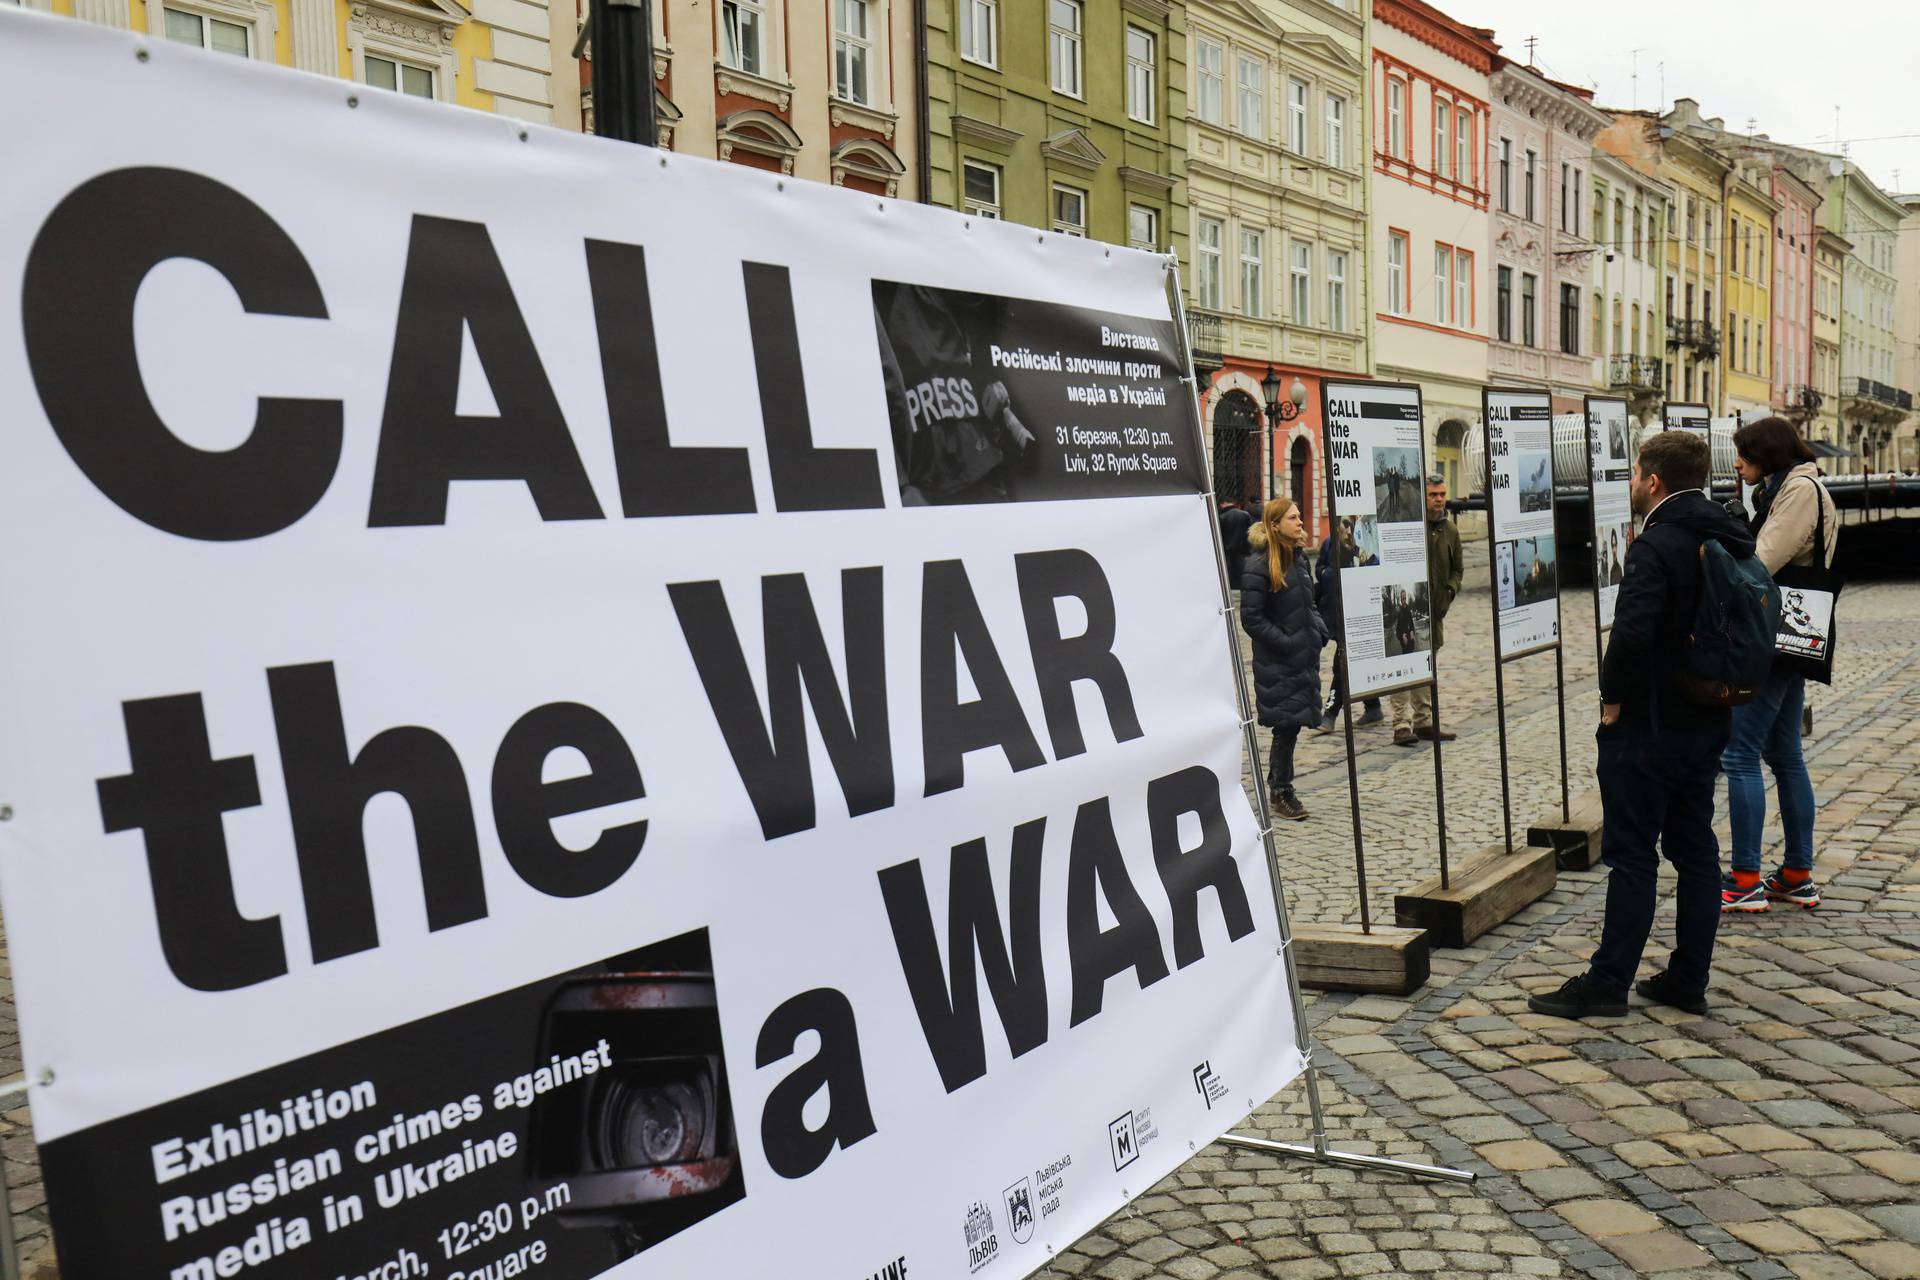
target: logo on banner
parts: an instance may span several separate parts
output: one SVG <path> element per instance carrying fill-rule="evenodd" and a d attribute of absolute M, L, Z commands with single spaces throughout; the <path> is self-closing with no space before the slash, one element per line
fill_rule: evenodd
<path fill-rule="evenodd" d="M 1017 1243 L 1024 1244 L 1031 1239 L 1035 1223 L 1035 1219 L 1030 1181 L 1024 1177 L 1003 1192 L 1010 1233 Z"/>
<path fill-rule="evenodd" d="M 1225 1097 L 1228 1092 L 1223 1080 L 1213 1071 L 1209 1062 L 1203 1062 L 1191 1070 L 1196 1090 L 1204 1099 L 1207 1109 L 1211 1110 L 1213 1103 Z"/>
<path fill-rule="evenodd" d="M 968 1207 L 965 1218 L 965 1228 L 970 1274 L 976 1273 L 997 1258 L 999 1251 L 998 1241 L 990 1209 L 983 1201 L 974 1201 Z"/>
<path fill-rule="evenodd" d="M 1126 1112 L 1108 1125 L 1109 1144 L 1115 1170 L 1119 1171 L 1137 1159 L 1141 1149 L 1159 1137 L 1157 1128 L 1153 1122 L 1151 1108 Z"/>

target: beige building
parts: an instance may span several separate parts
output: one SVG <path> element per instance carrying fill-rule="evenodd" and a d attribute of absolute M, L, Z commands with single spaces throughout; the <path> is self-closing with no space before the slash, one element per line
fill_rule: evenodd
<path fill-rule="evenodd" d="M 1311 536 L 1324 535 L 1320 377 L 1368 374 L 1366 11 L 1320 0 L 1193 0 L 1186 6 L 1189 54 L 1187 171 L 1192 228 L 1188 302 L 1218 493 L 1233 497 L 1291 496 L 1301 505 Z M 1298 403 L 1290 397 L 1296 380 L 1307 394 Z M 1271 402 L 1264 386 L 1277 378 L 1278 395 Z"/>
<path fill-rule="evenodd" d="M 906 0 L 842 0 L 797 6 L 773 0 L 656 0 L 653 10 L 659 144 L 665 148 L 889 196 L 917 198 L 921 88 L 916 54 L 917 8 Z M 592 127 L 590 62 L 584 76 L 583 119 Z M 583 19 L 586 0 L 577 0 Z"/>
<path fill-rule="evenodd" d="M 1898 227 L 1896 262 L 1895 350 L 1896 354 L 1894 384 L 1909 414 L 1897 427 L 1894 440 L 1895 464 L 1903 470 L 1920 468 L 1920 414 L 1914 413 L 1914 397 L 1920 397 L 1920 194 L 1906 194 L 1895 198 L 1907 212 Z"/>
<path fill-rule="evenodd" d="M 1809 436 L 1819 449 L 1841 449 L 1840 411 L 1841 321 L 1846 260 L 1853 249 L 1850 240 L 1828 228 L 1816 229 L 1813 287 L 1812 347 L 1812 388 L 1818 397 L 1818 407 L 1811 420 Z M 1846 459 L 1824 465 L 1831 472 L 1844 472 L 1853 468 Z"/>
<path fill-rule="evenodd" d="M 572 0 L 467 0 L 170 0 L 20 0 L 28 7 L 228 54 L 568 129 L 579 128 L 578 64 L 571 56 L 576 21 Z"/>

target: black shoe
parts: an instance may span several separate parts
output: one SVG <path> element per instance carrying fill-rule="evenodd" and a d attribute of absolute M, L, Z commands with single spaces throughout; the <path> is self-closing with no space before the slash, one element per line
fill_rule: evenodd
<path fill-rule="evenodd" d="M 1383 722 L 1385 718 L 1381 707 L 1378 701 L 1371 701 L 1366 704 L 1364 714 L 1356 723 L 1362 727 Z"/>
<path fill-rule="evenodd" d="M 1663 972 L 1638 982 L 1635 989 L 1640 995 L 1653 1002 L 1669 1006 L 1699 1016 L 1705 1016 L 1709 1011 L 1704 992 L 1697 992 L 1680 988 L 1667 972 Z"/>
<path fill-rule="evenodd" d="M 1613 994 L 1596 985 L 1589 976 L 1583 974 L 1570 979 L 1555 992 L 1536 995 L 1529 998 L 1528 1008 L 1535 1013 L 1574 1020 L 1604 1017 L 1619 1017 L 1627 1014 L 1629 1007 L 1624 994 Z"/>
<path fill-rule="evenodd" d="M 1291 789 L 1278 792 L 1273 798 L 1272 810 L 1273 816 L 1284 820 L 1303 821 L 1308 817 L 1308 813 Z"/>

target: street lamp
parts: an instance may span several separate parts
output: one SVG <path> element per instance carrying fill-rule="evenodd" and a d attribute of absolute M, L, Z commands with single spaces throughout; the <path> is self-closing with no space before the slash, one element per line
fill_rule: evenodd
<path fill-rule="evenodd" d="M 1288 389 L 1290 399 L 1280 400 L 1280 379 L 1270 363 L 1260 384 L 1265 398 L 1265 412 L 1270 428 L 1268 445 L 1269 465 L 1268 497 L 1275 496 L 1277 488 L 1277 453 L 1273 436 L 1280 424 L 1298 418 L 1305 405 L 1307 390 L 1302 381 L 1296 376 Z"/>

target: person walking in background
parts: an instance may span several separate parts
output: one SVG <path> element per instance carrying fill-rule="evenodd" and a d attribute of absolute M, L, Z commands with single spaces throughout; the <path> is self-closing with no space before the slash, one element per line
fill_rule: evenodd
<path fill-rule="evenodd" d="M 1241 581 L 1248 547 L 1248 535 L 1254 518 L 1240 503 L 1224 498 L 1219 501 L 1219 519 L 1220 534 L 1230 588 L 1237 589 Z"/>
<path fill-rule="evenodd" d="M 1446 477 L 1435 472 L 1427 477 L 1426 501 L 1431 639 L 1432 652 L 1437 656 L 1443 642 L 1443 619 L 1464 582 L 1464 560 L 1459 532 L 1447 516 Z M 1435 728 L 1431 685 L 1423 685 L 1391 695 L 1395 744 L 1411 748 L 1420 739 L 1453 741 L 1457 734 Z"/>
<path fill-rule="evenodd" d="M 1340 638 L 1344 633 L 1341 625 L 1343 606 L 1334 555 L 1334 534 L 1322 541 L 1316 561 L 1314 595 L 1316 608 L 1336 643 L 1330 693 L 1321 715 L 1320 732 L 1330 733 L 1335 729 L 1337 715 L 1345 705 L 1348 695 L 1344 665 L 1345 647 Z M 1339 564 L 1345 567 L 1365 567 L 1379 564 L 1377 555 L 1358 549 L 1354 536 L 1354 517 L 1344 517 L 1336 524 L 1340 541 Z M 1365 699 L 1360 725 L 1380 723 L 1384 718 L 1379 697 Z"/>
<path fill-rule="evenodd" d="M 1779 661 L 1753 701 L 1733 709 L 1731 736 L 1721 760 L 1727 779 L 1731 833 L 1731 869 L 1723 885 L 1722 911 L 1745 913 L 1765 912 L 1771 900 L 1809 908 L 1819 905 L 1820 895 L 1812 874 L 1815 800 L 1800 744 L 1806 678 Z M 1756 536 L 1757 556 L 1776 577 L 1787 565 L 1812 566 L 1820 556 L 1822 568 L 1832 568 L 1840 524 L 1835 506 L 1819 476 L 1815 455 L 1794 425 L 1781 417 L 1770 417 L 1739 427 L 1735 433 L 1736 467 L 1743 482 L 1755 486 L 1751 529 Z M 1783 865 L 1765 877 L 1761 875 L 1761 848 L 1767 805 L 1761 766 L 1763 759 L 1775 778 L 1784 837 Z"/>
<path fill-rule="evenodd" d="M 1736 559 L 1753 555 L 1755 541 L 1741 524 L 1707 497 L 1708 445 L 1704 439 L 1680 430 L 1650 436 L 1641 448 L 1631 481 L 1632 511 L 1645 517 L 1644 532 L 1631 543 L 1601 675 L 1602 718 L 1597 733 L 1597 771 L 1603 806 L 1602 856 L 1610 871 L 1603 930 L 1588 971 L 1528 1001 L 1533 1012 L 1573 1019 L 1624 1015 L 1630 986 L 1650 1000 L 1702 1014 L 1719 918 L 1719 849 L 1713 829 L 1715 780 L 1730 728 L 1729 710 L 1692 701 L 1683 691 L 1683 659 L 1703 588 L 1703 543 L 1714 538 Z M 1664 854 L 1677 872 L 1676 947 L 1664 972 L 1634 985 L 1655 915 L 1659 857 Z"/>
<path fill-rule="evenodd" d="M 1294 752 L 1300 731 L 1320 723 L 1319 654 L 1331 635 L 1314 605 L 1312 584 L 1301 551 L 1306 536 L 1300 513 L 1292 500 L 1282 497 L 1269 501 L 1249 536 L 1249 554 L 1243 571 L 1240 610 L 1242 626 L 1251 639 L 1259 723 L 1272 730 L 1268 784 L 1271 807 L 1276 817 L 1299 821 L 1309 816 L 1294 791 Z"/>

